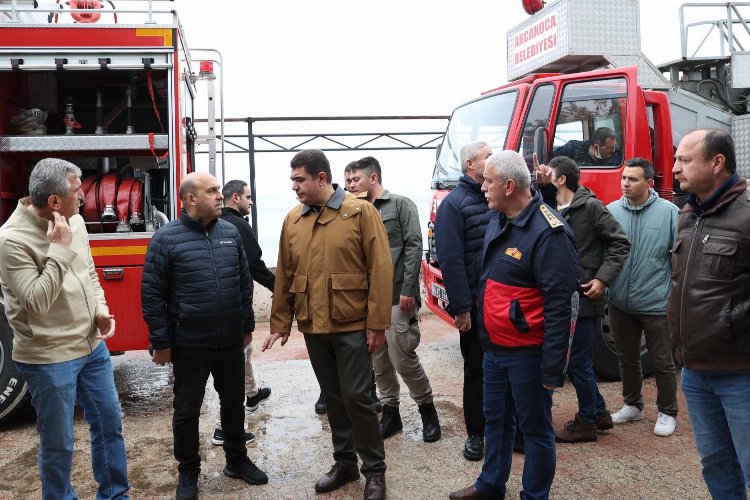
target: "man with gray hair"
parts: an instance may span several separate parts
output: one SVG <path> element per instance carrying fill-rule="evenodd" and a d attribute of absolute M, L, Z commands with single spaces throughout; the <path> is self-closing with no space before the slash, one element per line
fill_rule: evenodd
<path fill-rule="evenodd" d="M 464 457 L 469 460 L 481 460 L 484 454 L 485 421 L 482 411 L 482 372 L 483 352 L 479 343 L 477 317 L 477 293 L 479 281 L 479 265 L 486 228 L 492 216 L 481 188 L 486 159 L 493 153 L 488 144 L 480 141 L 466 144 L 461 148 L 460 155 L 463 175 L 454 189 L 439 205 L 435 220 L 435 244 L 443 280 L 449 301 L 446 311 L 451 314 L 460 333 L 460 347 L 464 362 L 463 404 L 465 425 L 468 436 L 464 448 Z"/>
<path fill-rule="evenodd" d="M 17 208 L 0 230 L 0 283 L 5 301 L 6 316 L 14 334 L 13 360 L 29 387 L 37 416 L 36 430 L 40 435 L 38 463 L 43 498 L 52 500 L 76 498 L 71 479 L 74 440 L 73 417 L 76 402 L 82 408 L 90 429 L 93 474 L 98 483 L 97 498 L 117 499 L 128 498 L 128 484 L 125 446 L 122 434 L 121 411 L 108 350 L 103 341 L 115 335 L 115 319 L 109 312 L 91 255 L 86 227 L 78 211 L 83 199 L 79 167 L 63 160 L 48 158 L 39 161 L 32 171 L 29 182 L 30 197 L 20 199 Z"/>
<path fill-rule="evenodd" d="M 481 474 L 475 484 L 450 494 L 450 499 L 504 498 L 511 465 L 517 413 L 519 425 L 524 436 L 526 453 L 521 498 L 548 498 L 555 471 L 555 434 L 551 416 L 552 390 L 563 385 L 572 322 L 577 313 L 578 261 L 573 232 L 561 216 L 542 201 L 541 193 L 530 191 L 530 174 L 524 158 L 513 150 L 493 154 L 487 161 L 482 191 L 486 193 L 490 209 L 500 214 L 488 224 L 481 262 L 481 274 L 478 295 L 479 339 L 484 350 L 484 400 L 486 455 Z"/>

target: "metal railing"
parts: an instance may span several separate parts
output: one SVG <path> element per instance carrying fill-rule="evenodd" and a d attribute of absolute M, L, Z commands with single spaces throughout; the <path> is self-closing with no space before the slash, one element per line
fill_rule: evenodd
<path fill-rule="evenodd" d="M 406 150 L 425 150 L 436 149 L 442 140 L 449 116 L 437 115 L 423 115 L 419 116 L 337 116 L 315 117 L 263 117 L 231 118 L 223 119 L 226 124 L 246 124 L 246 133 L 220 134 L 216 136 L 222 143 L 222 170 L 224 167 L 223 154 L 248 154 L 250 180 L 249 185 L 253 200 L 257 200 L 255 153 L 291 153 L 312 147 L 325 151 L 383 151 Z M 329 132 L 258 133 L 254 125 L 259 123 L 346 122 L 392 122 L 400 124 L 406 121 L 414 122 L 423 121 L 438 123 L 434 129 L 401 131 L 380 129 L 376 131 L 352 132 Z M 251 214 L 253 230 L 257 233 L 257 206 L 253 205 Z M 207 119 L 198 119 L 195 124 L 207 124 Z M 196 150 L 196 154 L 209 154 L 207 150 Z"/>
<path fill-rule="evenodd" d="M 681 42 L 681 50 L 682 58 L 696 57 L 715 29 L 719 37 L 720 57 L 726 57 L 728 45 L 728 53 L 738 50 L 745 51 L 744 46 L 734 28 L 738 26 L 744 29 L 738 32 L 747 36 L 750 42 L 750 27 L 747 20 L 749 16 L 743 16 L 739 9 L 750 7 L 750 2 L 728 2 L 723 4 L 712 3 L 693 3 L 683 4 L 679 11 Z M 709 21 L 701 21 L 685 24 L 685 13 L 686 9 L 696 10 L 710 8 L 714 10 L 722 7 L 726 9 L 726 18 Z M 688 56 L 688 39 L 690 30 L 702 26 L 711 26 L 691 56 Z"/>

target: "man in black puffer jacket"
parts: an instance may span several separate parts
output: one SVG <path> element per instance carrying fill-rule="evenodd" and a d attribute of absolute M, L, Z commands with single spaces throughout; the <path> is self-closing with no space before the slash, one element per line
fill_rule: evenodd
<path fill-rule="evenodd" d="M 183 209 L 180 218 L 169 223 L 154 234 L 146 254 L 141 290 L 143 315 L 150 331 L 149 340 L 154 348 L 153 361 L 158 364 L 172 363 L 174 376 L 173 427 L 175 457 L 178 461 L 179 480 L 177 499 L 197 499 L 200 468 L 198 423 L 206 383 L 210 373 L 220 398 L 226 460 L 225 475 L 242 479 L 251 484 L 265 484 L 269 478 L 247 457 L 244 436 L 244 346 L 251 341 L 254 328 L 251 292 L 251 278 L 240 234 L 234 226 L 219 218 L 223 197 L 218 183 L 212 175 L 202 172 L 187 174 L 179 187 Z"/>
<path fill-rule="evenodd" d="M 481 460 L 484 452 L 483 378 L 482 366 L 483 352 L 478 338 L 477 307 L 476 303 L 483 244 L 487 226 L 494 213 L 489 210 L 485 195 L 481 190 L 485 161 L 493 152 L 485 142 L 473 142 L 462 147 L 460 155 L 463 174 L 454 190 L 440 203 L 435 220 L 435 241 L 438 258 L 449 301 L 448 312 L 454 316 L 455 325 L 460 330 L 460 347 L 464 362 L 464 378 L 463 401 L 465 425 L 468 436 L 464 449 L 464 456 L 469 460 Z"/>

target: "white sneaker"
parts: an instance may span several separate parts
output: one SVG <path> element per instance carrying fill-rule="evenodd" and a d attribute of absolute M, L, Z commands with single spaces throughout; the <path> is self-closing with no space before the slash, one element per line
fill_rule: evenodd
<path fill-rule="evenodd" d="M 676 418 L 659 412 L 658 414 L 656 423 L 654 429 L 654 434 L 665 437 L 673 434 L 675 430 L 676 426 Z"/>
<path fill-rule="evenodd" d="M 620 410 L 612 414 L 612 422 L 615 424 L 619 424 L 634 421 L 643 420 L 643 410 L 638 409 L 637 407 L 625 404 Z"/>

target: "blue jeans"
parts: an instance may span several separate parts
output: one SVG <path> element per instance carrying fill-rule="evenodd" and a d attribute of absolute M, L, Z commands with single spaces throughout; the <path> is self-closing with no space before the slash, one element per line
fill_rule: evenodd
<path fill-rule="evenodd" d="M 698 453 L 701 459 L 703 476 L 713 500 L 747 499 L 747 489 L 750 484 L 750 372 L 737 372 L 715 371 L 700 372 L 682 368 L 682 389 L 686 399 Z"/>
<path fill-rule="evenodd" d="M 485 429 L 486 452 L 482 471 L 475 485 L 476 489 L 487 498 L 502 498 L 506 492 L 506 484 L 510 472 L 515 434 L 515 418 L 517 412 L 519 425 L 525 440 L 525 459 L 520 498 L 525 499 L 547 499 L 554 478 L 556 458 L 555 445 L 555 435 L 551 416 L 552 392 L 543 387 L 541 377 L 541 355 L 510 355 L 489 351 L 484 354 L 484 380 L 483 405 L 486 422 Z"/>
<path fill-rule="evenodd" d="M 109 353 L 103 341 L 91 354 L 69 361 L 50 364 L 36 364 L 16 363 L 18 370 L 28 383 L 32 397 L 32 403 L 37 413 L 36 429 L 40 436 L 38 456 L 39 477 L 42 484 L 42 498 L 52 500 L 66 500 L 78 498 L 71 484 L 71 472 L 74 440 L 73 419 L 75 402 L 81 406 L 90 428 L 92 463 L 94 478 L 99 484 L 96 499 L 120 499 L 127 498 L 128 485 L 125 444 L 122 435 L 121 410 L 115 386 Z"/>
<path fill-rule="evenodd" d="M 606 411 L 606 404 L 597 386 L 593 368 L 593 345 L 594 335 L 598 334 L 599 318 L 595 316 L 578 317 L 570 352 L 569 364 L 567 372 L 575 389 L 578 401 L 580 417 L 589 422 L 594 423 L 597 415 Z"/>

